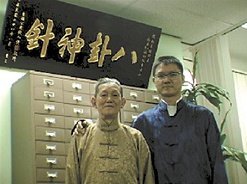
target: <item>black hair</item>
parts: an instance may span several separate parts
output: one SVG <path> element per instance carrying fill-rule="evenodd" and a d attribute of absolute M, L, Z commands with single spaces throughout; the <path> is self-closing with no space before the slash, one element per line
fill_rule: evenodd
<path fill-rule="evenodd" d="M 177 65 L 177 66 L 182 74 L 183 74 L 183 66 L 181 62 L 176 57 L 172 56 L 162 56 L 158 58 L 157 62 L 155 62 L 154 66 L 153 64 L 153 69 L 152 73 L 154 77 L 155 75 L 155 74 L 157 67 L 161 64 L 167 65 L 169 64 L 173 64 Z"/>

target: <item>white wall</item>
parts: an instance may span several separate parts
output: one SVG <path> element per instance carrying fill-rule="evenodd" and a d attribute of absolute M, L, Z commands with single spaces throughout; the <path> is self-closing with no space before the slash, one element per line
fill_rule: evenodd
<path fill-rule="evenodd" d="M 237 58 L 231 56 L 232 66 L 232 68 L 238 71 L 243 71 L 241 72 L 247 73 L 247 58 L 241 58 L 237 59 Z"/>
<path fill-rule="evenodd" d="M 11 124 L 11 118 L 10 114 L 11 106 L 10 90 L 12 83 L 24 74 L 23 72 L 15 70 L 11 70 L 6 68 L 1 68 L 0 66 L 0 184 L 10 184 L 11 182 L 11 128 L 10 130 Z M 0 0 L 0 38 L 2 38 L 2 31 L 4 16 L 8 0 Z M 1 49 L 0 52 L 4 52 Z"/>
<path fill-rule="evenodd" d="M 23 71 L 12 70 L 4 68 L 0 68 L 0 88 L 1 86 L 0 95 L 0 183 L 3 184 L 10 184 L 11 182 L 11 114 L 11 95 L 10 91 L 12 83 L 14 82 L 25 74 Z"/>
<path fill-rule="evenodd" d="M 161 56 L 170 55 L 177 57 L 182 63 L 183 59 L 183 45 L 181 43 L 180 39 L 175 38 L 170 36 L 162 35 L 161 36 L 159 41 L 158 48 L 156 54 L 155 60 L 159 57 Z M 155 88 L 154 83 L 152 81 L 152 73 L 149 80 L 149 84 L 148 89 L 154 90 Z"/>

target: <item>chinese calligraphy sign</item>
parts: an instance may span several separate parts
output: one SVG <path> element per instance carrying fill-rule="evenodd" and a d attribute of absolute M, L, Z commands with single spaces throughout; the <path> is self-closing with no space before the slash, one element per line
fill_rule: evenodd
<path fill-rule="evenodd" d="M 58 1 L 40 0 L 9 0 L 4 27 L 4 33 L 0 47 L 5 51 L 0 54 L 0 66 L 37 70 L 47 72 L 67 75 L 92 79 L 97 79 L 100 77 L 106 76 L 118 78 L 123 84 L 141 87 L 147 87 L 148 80 L 157 47 L 161 29 L 107 14 L 72 5 Z M 48 9 L 52 4 L 53 10 Z M 143 30 L 141 35 L 139 30 Z M 86 16 L 90 13 L 91 16 Z"/>

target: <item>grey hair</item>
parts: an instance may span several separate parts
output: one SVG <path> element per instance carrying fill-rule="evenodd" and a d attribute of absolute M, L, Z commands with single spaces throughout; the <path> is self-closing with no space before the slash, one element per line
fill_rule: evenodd
<path fill-rule="evenodd" d="M 99 90 L 99 86 L 103 84 L 109 83 L 113 83 L 119 86 L 120 88 L 120 93 L 122 98 L 123 96 L 123 89 L 120 82 L 116 79 L 112 78 L 105 77 L 103 78 L 98 79 L 98 80 L 95 87 L 95 96 L 98 94 Z"/>

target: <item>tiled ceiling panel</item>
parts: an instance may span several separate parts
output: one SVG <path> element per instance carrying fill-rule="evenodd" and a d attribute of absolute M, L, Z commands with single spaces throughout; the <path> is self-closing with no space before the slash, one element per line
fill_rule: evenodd
<path fill-rule="evenodd" d="M 140 22 L 162 28 L 162 32 L 171 35 L 181 38 L 182 42 L 193 44 L 197 43 L 214 35 L 231 29 L 247 20 L 247 1 L 243 0 L 201 0 L 121 0 L 67 0 L 67 2 L 81 6 L 111 14 Z"/>
<path fill-rule="evenodd" d="M 183 43 L 193 45 L 198 43 L 215 35 L 225 33 L 235 29 L 245 22 L 247 22 L 247 0 L 60 0 L 80 6 L 111 14 L 150 25 L 162 28 L 163 33 L 180 38 Z M 247 30 L 242 30 L 240 35 L 239 31 L 235 31 L 231 34 L 229 34 L 231 38 L 229 40 L 231 41 L 230 50 L 231 53 L 247 60 L 247 53 L 245 49 L 245 43 L 247 43 Z"/>

